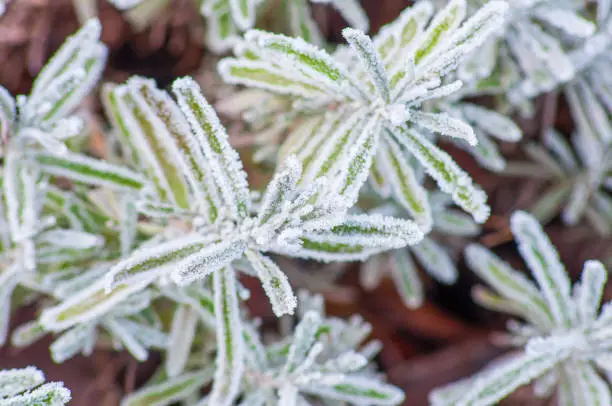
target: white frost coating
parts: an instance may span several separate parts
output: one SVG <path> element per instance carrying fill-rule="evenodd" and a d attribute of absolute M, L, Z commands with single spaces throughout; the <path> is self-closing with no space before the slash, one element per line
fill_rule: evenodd
<path fill-rule="evenodd" d="M 139 174 L 121 166 L 110 164 L 105 161 L 92 158 L 80 154 L 66 153 L 60 155 L 41 153 L 32 153 L 27 157 L 36 163 L 44 172 L 58 176 L 62 176 L 94 185 L 105 186 L 119 188 L 139 189 L 147 183 L 145 179 Z"/>
<path fill-rule="evenodd" d="M 51 382 L 53 383 L 46 383 L 29 392 L 23 393 L 8 399 L 2 399 L 7 401 L 6 405 L 34 405 L 38 404 L 65 405 L 71 400 L 71 392 L 63 386 L 63 383 Z"/>
<path fill-rule="evenodd" d="M 390 88 L 387 73 L 379 56 L 376 51 L 370 38 L 360 31 L 352 28 L 344 28 L 342 34 L 358 57 L 375 85 L 380 97 L 386 102 L 390 102 Z"/>
<path fill-rule="evenodd" d="M 257 252 L 250 250 L 246 250 L 246 257 L 257 272 L 258 277 L 262 282 L 264 289 L 272 304 L 273 310 L 277 317 L 287 314 L 293 314 L 294 310 L 297 305 L 297 300 L 294 295 L 291 286 L 287 277 L 273 261 Z"/>
<path fill-rule="evenodd" d="M 21 369 L 9 369 L 0 371 L 0 397 L 10 397 L 42 384 L 46 380 L 43 372 L 31 366 Z"/>
<path fill-rule="evenodd" d="M 458 272 L 454 265 L 454 262 L 448 253 L 438 244 L 430 238 L 425 237 L 421 242 L 410 247 L 411 251 L 415 254 L 419 261 L 429 274 L 442 283 L 449 284 L 455 283 L 458 277 Z"/>
<path fill-rule="evenodd" d="M 437 132 L 441 134 L 454 137 L 465 140 L 467 142 L 472 146 L 477 146 L 477 140 L 473 130 L 470 126 L 459 120 L 453 118 L 447 114 L 443 113 L 437 114 L 417 112 L 412 112 L 411 119 L 419 125 L 433 132 Z"/>
<path fill-rule="evenodd" d="M 505 116 L 492 110 L 487 109 L 477 105 L 469 103 L 462 103 L 461 106 L 462 111 L 467 121 L 472 123 L 500 140 L 510 142 L 518 142 L 522 137 L 522 132 L 518 126 L 511 120 Z"/>
<path fill-rule="evenodd" d="M 470 268 L 503 296 L 518 304 L 528 310 L 525 315 L 536 324 L 542 325 L 548 327 L 552 327 L 552 322 L 551 317 L 547 311 L 542 311 L 544 304 L 543 297 L 534 284 L 530 281 L 521 273 L 513 269 L 506 263 L 482 246 L 475 244 L 471 244 L 466 248 L 465 253 L 466 259 Z"/>
<path fill-rule="evenodd" d="M 168 375 L 171 378 L 175 377 L 182 373 L 185 368 L 191 349 L 192 344 L 195 336 L 198 318 L 197 312 L 191 308 L 185 305 L 179 305 L 175 311 L 170 330 L 170 334 L 166 356 L 165 368 Z"/>
<path fill-rule="evenodd" d="M 237 397 L 244 369 L 245 347 L 242 331 L 242 324 L 240 320 L 235 271 L 229 267 L 214 273 L 213 278 L 215 298 L 215 307 L 217 343 L 218 347 L 217 353 L 215 377 L 210 397 L 210 405 L 230 406 Z"/>
<path fill-rule="evenodd" d="M 195 254 L 201 249 L 212 242 L 211 240 L 194 233 L 167 243 L 156 245 L 152 247 L 142 248 L 136 251 L 128 258 L 113 266 L 105 277 L 106 283 L 106 289 L 110 291 L 120 284 L 129 281 L 133 281 L 143 278 L 149 279 L 149 276 L 153 274 L 158 275 L 166 271 L 169 266 L 174 267 L 177 261 L 187 256 Z M 132 269 L 138 269 L 134 275 L 130 273 Z"/>
<path fill-rule="evenodd" d="M 108 294 L 104 294 L 106 282 L 101 278 L 96 283 L 81 291 L 67 298 L 56 306 L 46 308 L 41 315 L 39 321 L 47 330 L 54 331 L 60 331 L 75 325 L 81 325 L 94 319 L 107 312 L 115 306 L 130 296 L 143 289 L 152 282 L 153 278 L 145 279 L 140 280 Z"/>
<path fill-rule="evenodd" d="M 407 128 L 395 127 L 391 133 L 397 141 L 417 157 L 426 169 L 429 175 L 435 180 L 442 191 L 451 194 L 455 202 L 465 210 L 471 213 L 477 223 L 484 223 L 489 216 L 490 209 L 486 202 L 487 196 L 481 189 L 474 187 L 470 178 L 464 171 L 460 169 L 450 156 L 435 146 L 424 137 Z"/>
<path fill-rule="evenodd" d="M 570 281 L 556 251 L 543 231 L 537 220 L 525 212 L 517 211 L 511 217 L 511 228 L 517 242 L 519 251 L 532 271 L 553 314 L 555 321 L 558 325 L 567 327 L 571 323 L 572 315 L 572 306 L 570 292 Z"/>
<path fill-rule="evenodd" d="M 238 238 L 236 239 L 230 239 L 209 245 L 199 251 L 195 254 L 189 256 L 174 265 L 170 275 L 172 280 L 178 285 L 183 286 L 199 279 L 204 278 L 210 274 L 219 270 L 224 267 L 229 265 L 232 261 L 241 257 L 245 251 L 246 247 L 246 242 L 242 239 Z"/>
<path fill-rule="evenodd" d="M 584 38 L 590 37 L 594 33 L 596 28 L 594 24 L 587 20 L 581 17 L 576 13 L 572 11 L 560 8 L 556 8 L 545 5 L 547 6 L 536 7 L 534 11 L 534 16 L 543 21 L 557 28 L 564 30 L 567 34 Z"/>
<path fill-rule="evenodd" d="M 604 287 L 607 281 L 607 273 L 602 263 L 598 261 L 591 260 L 585 262 L 579 286 L 579 289 L 575 290 L 576 293 L 574 298 L 577 308 L 577 312 L 581 322 L 586 324 L 594 322 L 597 315 L 602 297 Z"/>
<path fill-rule="evenodd" d="M 416 267 L 409 254 L 403 249 L 393 251 L 391 258 L 392 263 L 391 270 L 391 275 L 398 290 L 404 302 L 408 308 L 417 308 L 421 306 L 424 301 L 424 296 L 423 287 Z"/>
<path fill-rule="evenodd" d="M 198 85 L 192 78 L 186 77 L 176 80 L 172 85 L 173 91 L 177 98 L 179 106 L 189 123 L 207 160 L 209 161 L 215 181 L 220 189 L 226 205 L 230 208 L 234 218 L 244 217 L 249 212 L 249 192 L 245 174 L 237 152 L 230 146 L 226 130 L 221 124 L 216 114 L 201 93 Z M 210 133 L 206 133 L 205 126 L 210 126 Z"/>

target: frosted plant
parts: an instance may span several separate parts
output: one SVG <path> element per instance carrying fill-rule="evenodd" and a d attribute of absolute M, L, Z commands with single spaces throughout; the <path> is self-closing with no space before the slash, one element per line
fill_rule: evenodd
<path fill-rule="evenodd" d="M 11 307 L 10 298 L 15 287 L 35 277 L 37 263 L 44 262 L 44 258 L 66 250 L 87 251 L 100 246 L 103 240 L 83 230 L 54 228 L 55 217 L 42 214 L 48 189 L 47 181 L 38 164 L 28 158 L 33 154 L 45 154 L 59 155 L 67 151 L 64 140 L 79 133 L 83 125 L 81 118 L 71 114 L 96 83 L 105 63 L 106 49 L 99 41 L 101 27 L 97 20 L 92 20 L 66 42 L 46 65 L 35 80 L 29 96 L 18 96 L 16 102 L 6 89 L 0 87 L 0 155 L 3 159 L 0 180 L 0 345 L 5 341 Z"/>
<path fill-rule="evenodd" d="M 601 98 L 610 111 L 612 95 L 609 76 L 609 72 L 612 67 L 612 59 L 609 54 L 612 46 L 612 19 L 610 15 L 612 8 L 612 3 L 606 0 L 597 2 L 597 31 L 577 45 L 570 42 L 566 44 L 568 58 L 571 64 L 574 75 L 563 78 L 556 77 L 551 73 L 539 72 L 540 80 L 550 84 L 548 90 L 552 89 L 554 84 L 558 87 L 565 85 L 564 91 L 571 97 L 571 93 L 575 92 L 574 88 L 577 84 L 581 86 L 587 85 L 592 89 L 594 94 Z M 509 93 L 509 97 L 518 100 L 525 97 L 532 97 L 537 94 L 538 90 L 528 78 Z"/>
<path fill-rule="evenodd" d="M 477 143 L 476 136 L 469 125 L 446 114 L 422 112 L 420 107 L 424 101 L 447 96 L 461 88 L 461 82 L 441 83 L 446 74 L 456 67 L 463 57 L 481 44 L 501 24 L 507 5 L 502 2 L 490 2 L 461 26 L 466 12 L 465 1 L 453 0 L 428 23 L 434 11 L 430 2 L 422 1 L 404 11 L 397 20 L 385 27 L 372 40 L 360 31 L 348 28 L 343 33 L 351 49 L 341 48 L 331 55 L 299 39 L 254 30 L 246 33 L 244 43 L 238 51 L 239 58 L 226 58 L 219 63 L 219 72 L 225 81 L 266 90 L 274 94 L 293 97 L 292 109 L 300 114 L 301 119 L 291 127 L 291 131 L 281 150 L 281 157 L 296 154 L 304 166 L 303 183 L 322 175 L 334 173 L 344 166 L 348 157 L 354 156 L 356 142 L 365 135 L 370 136 L 371 151 L 364 163 L 372 167 L 372 177 L 389 179 L 395 197 L 425 231 L 431 227 L 431 211 L 428 205 L 425 191 L 406 162 L 412 154 L 418 159 L 444 192 L 451 194 L 458 205 L 472 214 L 477 222 L 484 222 L 489 214 L 485 193 L 474 185 L 468 175 L 446 154 L 429 141 L 424 133 L 431 131 L 462 139 L 473 145 Z"/>
<path fill-rule="evenodd" d="M 424 237 L 422 241 L 405 249 L 394 250 L 388 253 L 372 257 L 362 265 L 360 276 L 361 284 L 367 289 L 373 289 L 377 286 L 385 272 L 389 272 L 400 295 L 406 306 L 410 308 L 416 308 L 422 305 L 424 298 L 423 288 L 414 258 L 428 274 L 438 281 L 445 284 L 453 284 L 459 276 L 454 261 L 445 245 L 445 240 L 449 237 L 472 237 L 479 234 L 480 228 L 472 219 L 464 213 L 450 207 L 452 203 L 448 196 L 438 192 L 430 195 L 433 223 L 432 233 Z M 391 208 L 390 213 L 398 216 L 397 209 Z"/>
<path fill-rule="evenodd" d="M 332 317 L 325 317 L 322 307 L 322 298 L 305 296 L 301 302 L 299 320 L 293 332 L 285 336 L 265 344 L 253 324 L 245 324 L 242 334 L 245 339 L 242 350 L 246 359 L 241 381 L 237 383 L 242 405 L 258 404 L 301 405 L 318 404 L 318 400 L 330 405 L 399 405 L 403 400 L 403 393 L 397 388 L 384 382 L 368 365 L 380 347 L 380 343 L 374 341 L 363 345 L 364 340 L 370 332 L 371 327 L 356 315 L 347 321 Z M 123 399 L 122 406 L 132 406 L 150 404 L 155 401 L 165 405 L 182 399 L 185 404 L 216 404 L 209 395 L 200 400 L 197 392 L 212 379 L 211 368 L 204 362 L 199 362 L 198 369 L 173 376 L 164 381 L 151 384 Z"/>
<path fill-rule="evenodd" d="M 240 348 L 242 340 L 235 267 L 259 277 L 277 315 L 292 314 L 297 303 L 286 276 L 264 252 L 325 261 L 363 260 L 371 255 L 421 241 L 422 233 L 413 222 L 376 215 L 350 215 L 345 213 L 353 202 L 369 170 L 363 163 L 363 156 L 369 153 L 367 137 L 363 136 L 355 151 L 355 155 L 335 177 L 321 177 L 308 184 L 298 185 L 301 174 L 301 164 L 295 157 L 289 157 L 276 174 L 255 208 L 238 155 L 229 145 L 227 133 L 191 78 L 178 79 L 172 86 L 176 101 L 149 80 L 134 77 L 124 85 L 107 88 L 104 93 L 107 110 L 117 127 L 127 161 L 142 172 L 142 177 L 129 170 L 75 154 L 55 155 L 53 161 L 45 161 L 43 168 L 47 173 L 60 175 L 93 185 L 115 188 L 139 212 L 148 216 L 152 222 L 170 222 L 180 233 L 148 242 L 113 265 L 104 278 L 109 298 L 97 284 L 42 313 L 40 323 L 50 329 L 60 330 L 102 313 L 105 317 L 93 319 L 104 326 L 115 298 L 131 296 L 154 283 L 184 286 L 212 275 L 214 318 L 219 349 L 211 402 L 219 405 L 230 404 L 236 396 L 244 359 Z M 128 224 L 122 233 L 133 234 Z"/>
<path fill-rule="evenodd" d="M 302 37 L 307 41 L 321 45 L 325 42 L 322 34 L 312 15 L 310 8 L 310 3 L 328 4 L 336 9 L 351 26 L 367 32 L 369 25 L 368 19 L 358 0 L 289 0 L 282 3 L 279 11 L 279 4 L 268 0 L 193 0 L 206 21 L 207 35 L 206 39 L 208 47 L 214 52 L 220 53 L 230 50 L 240 39 L 240 33 L 255 27 L 258 9 L 265 8 L 268 2 L 274 10 L 274 24 L 281 22 L 285 23 L 288 27 L 278 27 L 288 31 L 293 35 Z M 144 29 L 170 2 L 166 0 L 109 0 L 113 5 L 124 12 L 127 19 L 138 29 Z M 77 9 L 87 8 L 96 9 L 93 0 L 73 0 Z"/>
<path fill-rule="evenodd" d="M 43 372 L 33 367 L 27 367 L 22 369 L 16 369 L 0 370 L 0 405 L 4 406 L 35 405 L 41 405 L 58 406 L 67 404 L 70 400 L 70 391 L 64 387 L 62 383 L 45 383 L 45 377 Z"/>
<path fill-rule="evenodd" d="M 595 32 L 595 25 L 584 17 L 581 13 L 585 3 L 580 0 L 520 0 L 509 3 L 510 8 L 503 28 L 477 52 L 473 53 L 458 70 L 458 77 L 468 84 L 467 88 L 473 92 L 510 91 L 507 96 L 513 104 L 518 104 L 541 93 L 553 90 L 558 83 L 570 80 L 575 75 L 575 69 L 564 45 L 566 36 L 576 39 L 588 38 Z M 488 2 L 486 0 L 472 0 L 475 9 Z"/>
<path fill-rule="evenodd" d="M 576 130 L 571 139 L 571 147 L 562 135 L 553 129 L 548 129 L 545 133 L 543 146 L 536 144 L 527 145 L 526 151 L 536 164 L 520 163 L 509 163 L 506 173 L 511 175 L 532 176 L 549 180 L 553 183 L 531 210 L 542 222 L 548 222 L 560 212 L 562 220 L 569 225 L 574 225 L 584 217 L 601 235 L 609 235 L 612 230 L 612 201 L 610 196 L 612 161 L 610 143 L 612 139 L 612 119 L 606 109 L 595 96 L 593 90 L 580 80 L 570 85 L 567 93 L 571 111 L 576 123 Z"/>
<path fill-rule="evenodd" d="M 545 398 L 556 391 L 558 405 L 609 405 L 612 401 L 610 381 L 610 352 L 612 348 L 611 322 L 612 308 L 608 302 L 599 310 L 607 273 L 599 261 L 586 261 L 580 282 L 572 290 L 569 278 L 557 253 L 535 218 L 524 212 L 515 212 L 511 218 L 511 227 L 520 252 L 537 282 L 537 286 L 482 246 L 474 244 L 466 248 L 466 257 L 470 267 L 494 289 L 496 293 L 482 287 L 475 291 L 475 299 L 487 308 L 520 317 L 524 322 L 513 321 L 509 323 L 510 343 L 522 349 L 508 359 L 499 360 L 474 377 L 435 391 L 430 396 L 431 405 L 482 406 L 495 404 L 519 387 L 533 381 L 536 394 Z"/>

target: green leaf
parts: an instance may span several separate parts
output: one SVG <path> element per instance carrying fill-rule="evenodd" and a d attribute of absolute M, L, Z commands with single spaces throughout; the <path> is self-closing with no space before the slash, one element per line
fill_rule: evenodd
<path fill-rule="evenodd" d="M 114 187 L 124 189 L 142 190 L 146 185 L 146 180 L 138 174 L 128 169 L 110 164 L 105 161 L 99 160 L 81 155 L 70 153 L 59 155 L 41 152 L 28 154 L 28 158 L 36 162 L 44 172 L 52 175 L 65 177 L 69 179 L 93 185 Z"/>

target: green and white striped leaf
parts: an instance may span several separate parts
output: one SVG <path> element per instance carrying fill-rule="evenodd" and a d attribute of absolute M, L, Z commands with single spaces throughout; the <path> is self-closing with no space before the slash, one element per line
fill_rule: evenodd
<path fill-rule="evenodd" d="M 173 316 L 172 321 L 166 354 L 165 367 L 166 373 L 169 378 L 173 378 L 178 376 L 184 371 L 191 349 L 195 336 L 198 318 L 197 311 L 186 305 L 178 305 Z"/>
<path fill-rule="evenodd" d="M 198 392 L 200 389 L 211 381 L 213 377 L 213 367 L 199 372 L 186 373 L 176 377 L 167 380 L 161 383 L 145 387 L 123 398 L 121 402 L 121 406 L 167 406 L 187 398 L 191 395 Z"/>
<path fill-rule="evenodd" d="M 389 137 L 385 137 L 381 146 L 381 165 L 384 169 L 380 176 L 386 177 L 385 182 L 389 184 L 392 190 L 395 201 L 408 211 L 425 234 L 430 231 L 433 225 L 431 209 L 428 200 L 427 192 L 421 184 L 409 162 L 409 156 L 393 138 Z"/>
<path fill-rule="evenodd" d="M 211 168 L 213 178 L 223 198 L 224 206 L 232 217 L 243 218 L 248 215 L 250 208 L 249 191 L 245 173 L 237 152 L 231 147 L 227 133 L 216 114 L 201 93 L 198 85 L 193 79 L 187 77 L 176 80 L 173 84 L 173 91 L 178 100 L 178 105 L 189 123 L 198 145 Z"/>
<path fill-rule="evenodd" d="M 106 61 L 107 51 L 106 47 L 99 41 L 102 27 L 98 19 L 89 19 L 80 30 L 66 40 L 60 48 L 41 70 L 33 84 L 31 93 L 26 103 L 21 110 L 22 118 L 26 123 L 40 125 L 47 129 L 60 119 L 75 109 L 86 95 L 90 92 L 100 78 Z"/>
<path fill-rule="evenodd" d="M 511 228 L 521 254 L 539 284 L 543 296 L 546 301 L 555 323 L 560 327 L 570 327 L 575 316 L 574 306 L 571 299 L 571 287 L 569 278 L 556 250 L 544 232 L 541 226 L 535 218 L 525 212 L 517 211 L 511 217 Z"/>
<path fill-rule="evenodd" d="M 274 262 L 267 257 L 256 251 L 250 250 L 246 250 L 246 258 L 255 270 L 272 305 L 273 311 L 277 317 L 287 314 L 293 314 L 297 305 L 297 301 L 287 277 Z"/>
<path fill-rule="evenodd" d="M 105 277 L 107 288 L 111 290 L 120 284 L 131 284 L 143 279 L 150 280 L 152 276 L 159 276 L 164 273 L 171 273 L 181 261 L 192 258 L 200 252 L 209 246 L 218 239 L 212 235 L 206 238 L 196 233 L 192 234 L 150 247 L 143 248 L 136 251 L 129 257 L 113 266 Z"/>
<path fill-rule="evenodd" d="M 401 404 L 404 399 L 404 393 L 397 387 L 366 377 L 346 375 L 341 379 L 334 379 L 335 377 L 323 375 L 318 382 L 305 386 L 300 387 L 301 391 L 328 399 L 343 401 L 355 404 L 359 404 L 392 406 Z"/>
<path fill-rule="evenodd" d="M 423 233 L 415 223 L 411 221 L 375 215 L 350 215 L 340 224 L 327 231 L 315 233 L 307 233 L 302 237 L 303 247 L 292 255 L 298 257 L 318 260 L 326 262 L 340 260 L 350 261 L 363 260 L 376 253 L 415 244 L 421 241 L 423 237 Z"/>
<path fill-rule="evenodd" d="M 490 209 L 486 202 L 486 194 L 480 189 L 474 186 L 469 176 L 453 161 L 451 157 L 422 136 L 411 129 L 404 127 L 396 127 L 392 130 L 387 129 L 393 137 L 397 141 L 409 151 L 414 154 L 425 168 L 430 176 L 434 178 L 440 188 L 443 192 L 451 194 L 456 204 L 471 214 L 477 223 L 483 223 L 489 217 Z"/>
<path fill-rule="evenodd" d="M 521 310 L 522 316 L 529 320 L 533 321 L 535 325 L 542 326 L 546 328 L 552 327 L 552 316 L 547 303 L 542 295 L 533 283 L 526 278 L 523 274 L 513 269 L 483 246 L 475 244 L 471 244 L 465 249 L 465 254 L 469 267 L 505 298 L 516 304 Z"/>
<path fill-rule="evenodd" d="M 146 180 L 140 175 L 128 169 L 110 164 L 104 161 L 84 156 L 79 154 L 67 153 L 59 155 L 41 152 L 28 154 L 29 159 L 35 162 L 39 165 L 42 171 L 52 175 L 65 177 L 72 180 L 98 186 L 105 186 L 123 189 L 142 190 L 147 184 Z"/>
<path fill-rule="evenodd" d="M 391 257 L 391 274 L 396 288 L 405 304 L 409 308 L 417 308 L 421 306 L 424 300 L 424 296 L 423 287 L 416 267 L 407 249 L 400 249 L 392 252 Z"/>
<path fill-rule="evenodd" d="M 425 270 L 438 281 L 447 284 L 451 284 L 455 282 L 459 276 L 453 260 L 444 248 L 432 239 L 425 236 L 419 243 L 409 247 Z"/>
<path fill-rule="evenodd" d="M 523 354 L 504 363 L 497 366 L 488 373 L 476 379 L 467 391 L 455 404 L 458 406 L 486 406 L 495 404 L 518 388 L 545 374 L 549 370 L 555 366 L 559 361 L 563 359 L 564 354 L 552 351 L 540 353 Z"/>
<path fill-rule="evenodd" d="M 196 253 L 185 258 L 178 262 L 170 274 L 173 281 L 179 286 L 183 286 L 197 280 L 202 279 L 224 267 L 230 265 L 232 261 L 241 257 L 244 253 L 247 246 L 243 238 L 227 238 L 222 241 L 213 243 L 207 246 Z"/>
<path fill-rule="evenodd" d="M 602 263 L 598 261 L 591 260 L 585 262 L 580 282 L 574 289 L 574 301 L 577 307 L 577 313 L 581 322 L 585 324 L 593 322 L 597 316 L 603 294 L 604 287 L 607 281 L 607 272 Z"/>
<path fill-rule="evenodd" d="M 90 286 L 67 298 L 57 305 L 44 309 L 39 320 L 40 324 L 46 329 L 52 331 L 60 331 L 75 325 L 80 325 L 102 316 L 115 306 L 146 287 L 153 280 L 151 278 L 132 283 L 128 285 L 124 284 L 118 286 L 111 292 L 106 293 L 106 281 L 102 279 Z"/>
<path fill-rule="evenodd" d="M 238 394 L 245 363 L 245 347 L 239 311 L 235 271 L 229 266 L 214 273 L 213 278 L 215 301 L 215 305 L 217 344 L 216 368 L 213 385 L 209 401 L 209 405 L 231 406 Z"/>

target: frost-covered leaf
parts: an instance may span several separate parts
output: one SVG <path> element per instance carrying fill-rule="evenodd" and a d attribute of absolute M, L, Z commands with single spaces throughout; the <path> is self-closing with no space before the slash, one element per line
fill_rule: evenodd
<path fill-rule="evenodd" d="M 180 260 L 170 274 L 173 281 L 179 285 L 186 285 L 196 280 L 201 279 L 214 272 L 226 266 L 230 265 L 232 261 L 239 258 L 244 254 L 246 247 L 245 241 L 241 238 L 230 238 L 222 241 L 209 244 L 199 251 Z"/>
<path fill-rule="evenodd" d="M 524 212 L 515 212 L 511 218 L 511 227 L 516 239 L 519 250 L 537 280 L 554 320 L 557 325 L 566 327 L 570 326 L 573 318 L 573 306 L 570 295 L 570 281 L 557 252 L 535 218 Z"/>
<path fill-rule="evenodd" d="M 420 183 L 416 175 L 414 170 L 407 161 L 408 155 L 394 139 L 389 137 L 384 140 L 384 148 L 381 148 L 380 154 L 382 155 L 381 164 L 384 168 L 381 176 L 386 177 L 385 181 L 389 184 L 398 203 L 410 213 L 416 222 L 425 233 L 432 229 L 433 222 L 432 215 L 430 206 L 427 200 L 427 192 Z"/>
<path fill-rule="evenodd" d="M 574 300 L 577 307 L 577 313 L 583 323 L 593 322 L 599 309 L 601 299 L 603 294 L 603 290 L 607 280 L 607 272 L 602 263 L 598 261 L 588 261 L 585 262 L 579 287 L 576 292 Z"/>
<path fill-rule="evenodd" d="M 185 305 L 179 305 L 175 311 L 172 322 L 166 355 L 165 369 L 168 377 L 173 378 L 179 376 L 185 368 L 192 346 L 196 331 L 198 316 L 195 310 Z"/>
<path fill-rule="evenodd" d="M 334 376 L 326 377 L 324 374 L 319 381 L 315 384 L 300 388 L 303 392 L 314 394 L 326 398 L 358 404 L 379 405 L 399 405 L 404 399 L 404 393 L 398 388 L 391 385 L 378 382 L 367 377 L 353 376 L 346 376 L 339 379 Z"/>
<path fill-rule="evenodd" d="M 351 215 L 340 224 L 327 231 L 315 233 L 307 233 L 302 237 L 303 247 L 294 255 L 299 257 L 316 259 L 324 261 L 345 260 L 362 260 L 375 253 L 418 243 L 423 238 L 423 234 L 415 222 L 376 215 Z"/>
<path fill-rule="evenodd" d="M 523 316 L 533 320 L 539 325 L 548 326 L 552 324 L 552 316 L 545 300 L 532 282 L 527 279 L 524 275 L 513 269 L 507 264 L 484 247 L 480 245 L 474 244 L 468 246 L 465 252 L 466 258 L 471 269 L 475 272 L 503 296 L 509 299 L 521 309 Z"/>
<path fill-rule="evenodd" d="M 114 306 L 145 287 L 152 280 L 149 276 L 149 279 L 142 279 L 134 283 L 118 285 L 115 289 L 107 293 L 106 288 L 106 281 L 102 278 L 92 285 L 67 298 L 58 305 L 46 308 L 41 315 L 39 321 L 46 329 L 53 331 L 60 331 L 64 329 L 78 324 L 82 324 L 102 315 Z"/>
<path fill-rule="evenodd" d="M 462 170 L 458 166 L 449 155 L 442 151 L 411 129 L 404 127 L 395 127 L 390 133 L 399 143 L 416 156 L 427 170 L 428 174 L 434 178 L 441 190 L 452 195 L 455 202 L 462 208 L 470 213 L 478 223 L 482 223 L 489 217 L 490 209 L 486 202 L 486 196 L 483 191 L 473 185 L 468 175 Z"/>
<path fill-rule="evenodd" d="M 392 263 L 391 272 L 395 285 L 399 292 L 405 304 L 410 308 L 418 308 L 424 302 L 424 296 L 423 287 L 416 267 L 408 252 L 404 249 L 393 251 L 391 258 Z"/>
<path fill-rule="evenodd" d="M 210 404 L 225 406 L 230 406 L 237 397 L 245 363 L 245 348 L 239 311 L 235 271 L 229 266 L 214 273 L 213 278 L 215 299 L 216 331 L 218 348 L 216 362 L 216 368 L 212 390 L 210 397 Z"/>
<path fill-rule="evenodd" d="M 265 291 L 272 304 L 273 312 L 279 317 L 286 314 L 293 314 L 294 310 L 297 305 L 297 301 L 293 293 L 291 286 L 287 277 L 273 261 L 257 252 L 252 250 L 246 250 L 246 257 L 256 271 L 258 276 L 262 283 Z"/>
<path fill-rule="evenodd" d="M 26 103 L 21 109 L 22 119 L 27 122 L 48 128 L 68 113 L 74 110 L 82 100 L 92 89 L 100 77 L 106 61 L 107 48 L 99 41 L 102 27 L 98 19 L 91 19 L 85 23 L 83 27 L 72 36 L 68 38 L 60 48 L 45 65 L 34 81 L 30 95 Z"/>
<path fill-rule="evenodd" d="M 45 381 L 45 376 L 41 371 L 33 367 L 28 367 L 21 369 L 12 369 L 0 371 L 0 398 L 11 397 L 40 385 Z"/>
<path fill-rule="evenodd" d="M 107 288 L 112 289 L 116 286 L 122 283 L 131 284 L 142 279 L 151 280 L 152 275 L 158 276 L 163 272 L 167 272 L 173 270 L 180 261 L 188 261 L 206 248 L 216 239 L 214 236 L 207 239 L 196 233 L 192 233 L 184 237 L 178 238 L 174 240 L 151 247 L 146 247 L 136 251 L 129 257 L 113 266 L 105 277 Z"/>
<path fill-rule="evenodd" d="M 524 354 L 501 365 L 496 367 L 491 371 L 483 376 L 475 380 L 465 395 L 461 396 L 456 403 L 457 406 L 482 406 L 494 404 L 505 397 L 519 387 L 528 383 L 537 377 L 541 376 L 563 358 L 563 354 L 552 351 L 542 353 Z"/>
<path fill-rule="evenodd" d="M 46 383 L 29 392 L 18 395 L 9 399 L 0 399 L 0 406 L 26 405 L 47 405 L 51 406 L 67 404 L 71 398 L 70 391 L 63 386 L 63 383 L 54 383 Z"/>
<path fill-rule="evenodd" d="M 242 219 L 248 214 L 250 201 L 246 176 L 238 155 L 234 149 L 230 146 L 227 133 L 221 124 L 216 114 L 201 93 L 198 85 L 193 79 L 186 77 L 173 82 L 173 91 L 177 98 L 178 104 L 190 125 L 197 142 L 210 166 L 215 182 L 221 193 L 225 205 L 232 215 Z"/>
<path fill-rule="evenodd" d="M 390 102 L 390 87 L 387 73 L 381 59 L 377 53 L 371 39 L 362 32 L 352 28 L 345 28 L 342 33 L 345 38 L 353 50 L 358 56 L 365 68 L 375 86 L 378 96 L 386 102 Z"/>
<path fill-rule="evenodd" d="M 453 260 L 443 247 L 430 238 L 426 237 L 422 241 L 410 247 L 411 250 L 418 259 L 421 264 L 429 274 L 439 281 L 446 284 L 452 284 L 458 279 L 458 273 Z"/>
<path fill-rule="evenodd" d="M 161 383 L 145 387 L 125 397 L 121 402 L 121 406 L 167 406 L 184 399 L 196 392 L 213 379 L 213 369 L 212 368 L 199 372 L 186 373 L 176 377 L 171 378 Z"/>
<path fill-rule="evenodd" d="M 107 163 L 107 162 L 77 154 L 68 153 L 60 155 L 39 152 L 30 154 L 29 158 L 38 164 L 43 171 L 52 175 L 61 176 L 77 181 L 100 186 L 106 186 L 124 189 L 129 189 L 140 190 L 146 186 L 146 180 L 138 174 L 126 168 Z"/>

